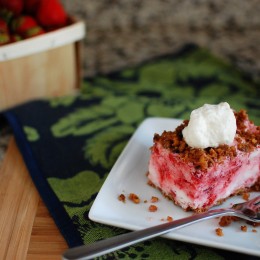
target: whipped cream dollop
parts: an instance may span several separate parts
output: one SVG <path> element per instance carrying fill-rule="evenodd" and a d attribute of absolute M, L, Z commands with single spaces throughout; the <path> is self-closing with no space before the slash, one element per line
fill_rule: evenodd
<path fill-rule="evenodd" d="M 215 105 L 206 104 L 199 108 L 192 111 L 190 116 L 190 120 L 187 127 L 183 129 L 182 133 L 185 140 L 188 145 L 194 148 L 199 148 L 216 147 L 222 144 L 226 144 L 230 145 L 234 140 L 236 132 L 236 119 L 233 112 L 228 103 L 222 102 L 221 104 Z"/>

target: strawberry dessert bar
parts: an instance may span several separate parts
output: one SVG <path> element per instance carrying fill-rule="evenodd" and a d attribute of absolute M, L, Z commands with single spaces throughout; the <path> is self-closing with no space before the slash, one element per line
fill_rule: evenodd
<path fill-rule="evenodd" d="M 230 196 L 251 190 L 260 190 L 260 127 L 253 124 L 248 118 L 247 114 L 243 109 L 239 112 L 234 112 L 227 103 L 221 103 L 218 105 L 207 105 L 195 110 L 191 113 L 190 120 L 186 120 L 173 131 L 164 131 L 161 135 L 155 134 L 153 139 L 154 143 L 151 149 L 151 154 L 149 163 L 148 176 L 149 184 L 159 189 L 163 194 L 185 210 L 192 210 L 196 212 L 203 212 L 215 205 L 219 204 Z"/>

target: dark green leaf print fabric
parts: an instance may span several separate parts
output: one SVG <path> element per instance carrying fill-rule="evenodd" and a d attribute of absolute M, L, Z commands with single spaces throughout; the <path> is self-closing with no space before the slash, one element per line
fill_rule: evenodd
<path fill-rule="evenodd" d="M 259 125 L 260 119 L 259 82 L 253 81 L 230 65 L 214 57 L 206 50 L 189 46 L 177 54 L 163 57 L 145 63 L 137 67 L 123 70 L 106 76 L 99 76 L 83 81 L 80 93 L 76 96 L 70 96 L 45 100 L 36 100 L 3 112 L 12 127 L 17 142 L 35 184 L 61 232 L 70 246 L 85 244 L 123 233 L 128 231 L 122 229 L 96 223 L 87 218 L 89 211 L 96 196 L 115 162 L 131 136 L 142 121 L 148 117 L 164 117 L 188 119 L 191 111 L 205 103 L 216 104 L 223 101 L 228 102 L 235 110 L 246 109 L 254 122 Z M 158 238 L 123 249 L 99 258 L 102 259 L 211 259 L 256 259 L 252 256 L 245 256 L 240 254 L 172 240 Z"/>

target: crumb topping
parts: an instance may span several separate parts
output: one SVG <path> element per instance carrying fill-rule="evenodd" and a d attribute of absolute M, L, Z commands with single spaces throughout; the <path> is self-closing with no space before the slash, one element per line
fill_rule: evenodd
<path fill-rule="evenodd" d="M 236 157 L 238 150 L 247 153 L 253 151 L 256 147 L 260 145 L 260 126 L 255 126 L 253 130 L 248 131 L 248 126 L 249 124 L 253 125 L 253 123 L 249 121 L 248 116 L 245 110 L 242 110 L 238 112 L 234 112 L 236 119 L 237 126 L 237 130 L 235 138 L 237 145 L 221 145 L 215 148 L 211 147 L 205 149 L 197 148 L 193 148 L 187 145 L 184 139 L 182 134 L 182 130 L 188 125 L 189 120 L 184 120 L 182 124 L 177 127 L 175 131 L 164 131 L 161 135 L 157 134 L 154 135 L 154 143 L 159 142 L 165 149 L 169 149 L 173 152 L 178 154 L 187 162 L 193 162 L 196 169 L 205 170 L 210 167 L 215 163 L 221 163 L 227 157 L 232 158 Z"/>

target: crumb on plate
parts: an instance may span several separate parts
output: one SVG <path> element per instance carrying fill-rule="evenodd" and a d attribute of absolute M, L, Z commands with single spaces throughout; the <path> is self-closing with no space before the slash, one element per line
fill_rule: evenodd
<path fill-rule="evenodd" d="M 157 206 L 156 206 L 152 204 L 152 205 L 149 206 L 149 211 L 152 212 L 156 212 L 158 210 Z"/>
<path fill-rule="evenodd" d="M 118 200 L 121 201 L 125 203 L 125 201 L 126 199 L 124 194 L 121 194 L 118 196 Z"/>
<path fill-rule="evenodd" d="M 244 225 L 240 227 L 243 232 L 247 232 L 247 226 Z"/>
<path fill-rule="evenodd" d="M 168 222 L 172 222 L 173 220 L 174 219 L 170 216 L 167 216 L 167 220 Z"/>
<path fill-rule="evenodd" d="M 158 202 L 159 200 L 159 198 L 155 196 L 152 196 L 151 198 L 151 202 L 154 203 Z"/>
<path fill-rule="evenodd" d="M 136 204 L 139 204 L 140 202 L 140 198 L 134 193 L 130 193 L 128 197 L 128 198 Z"/>
<path fill-rule="evenodd" d="M 233 216 L 224 216 L 220 218 L 219 225 L 222 227 L 229 226 L 233 221 L 237 221 L 238 218 Z"/>
<path fill-rule="evenodd" d="M 249 192 L 245 192 L 242 194 L 242 198 L 247 201 L 249 200 L 250 194 Z"/>
<path fill-rule="evenodd" d="M 224 234 L 222 228 L 216 228 L 215 231 L 218 237 L 219 236 L 224 236 Z"/>

